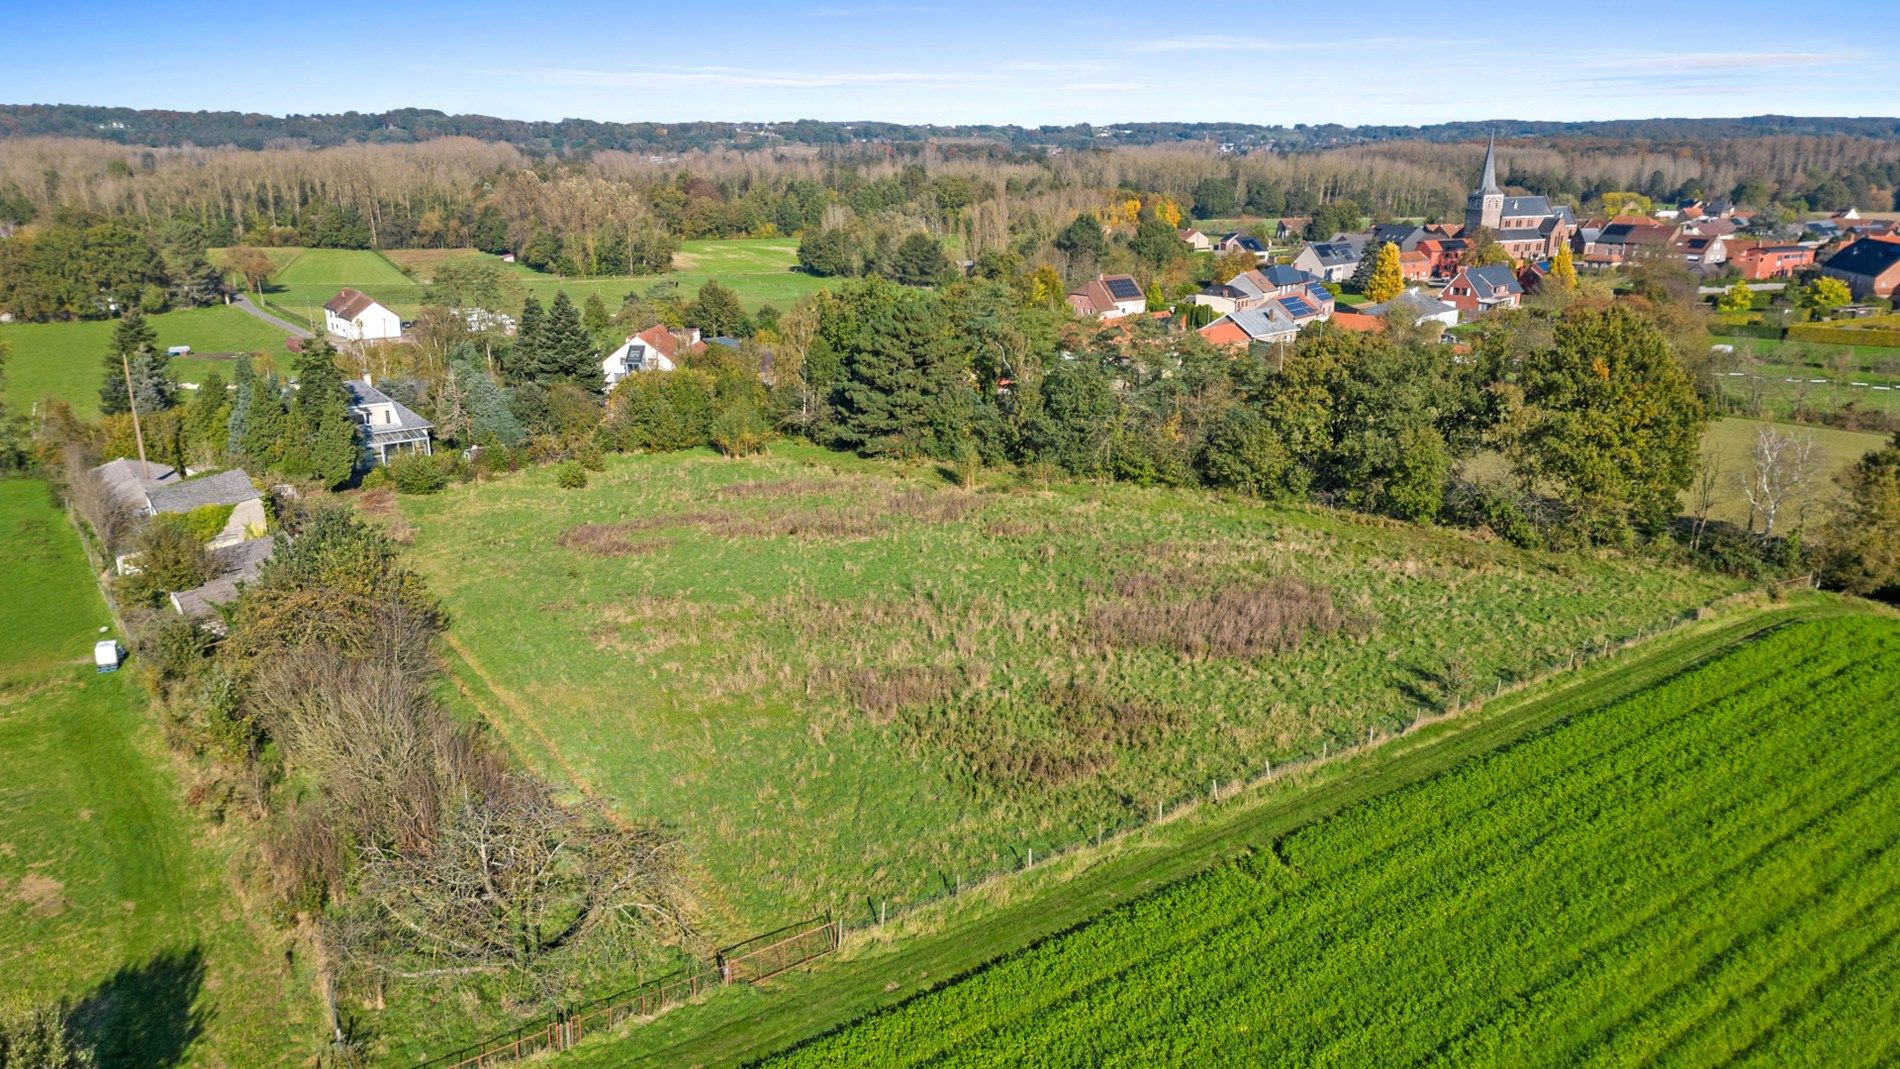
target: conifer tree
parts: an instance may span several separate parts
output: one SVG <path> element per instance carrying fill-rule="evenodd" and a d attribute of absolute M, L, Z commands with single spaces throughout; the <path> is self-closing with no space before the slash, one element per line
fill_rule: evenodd
<path fill-rule="evenodd" d="M 283 404 L 281 383 L 273 372 L 251 377 L 241 418 L 234 419 L 233 429 L 238 435 L 238 451 L 249 467 L 265 470 L 282 470 L 287 438 L 288 417 Z"/>
<path fill-rule="evenodd" d="M 100 390 L 101 412 L 108 415 L 126 413 L 130 408 L 127 391 L 129 374 L 131 388 L 136 395 L 141 413 L 150 413 L 170 408 L 175 402 L 173 387 L 168 376 L 169 359 L 156 348 L 156 331 L 135 307 L 127 311 L 115 326 L 110 348 L 101 361 L 105 372 Z"/>
<path fill-rule="evenodd" d="M 1387 241 L 1381 245 L 1374 256 L 1367 258 L 1372 260 L 1373 264 L 1364 292 L 1369 300 L 1381 303 L 1392 299 L 1404 291 L 1404 281 L 1398 245 Z"/>
<path fill-rule="evenodd" d="M 334 350 L 326 338 L 320 336 L 305 346 L 297 361 L 298 386 L 285 421 L 284 467 L 290 475 L 311 478 L 329 488 L 346 483 L 363 456 L 357 426 L 348 413 L 348 400 Z"/>
<path fill-rule="evenodd" d="M 532 380 L 542 358 L 542 342 L 544 331 L 544 314 L 542 304 L 531 294 L 526 298 L 513 343 L 504 356 L 501 367 L 510 380 L 518 382 Z"/>
<path fill-rule="evenodd" d="M 256 377 L 249 354 L 240 357 L 234 369 L 233 389 L 231 393 L 231 405 L 226 427 L 227 432 L 224 447 L 226 455 L 237 455 L 242 451 L 247 417 L 252 400 L 253 385 Z"/>
<path fill-rule="evenodd" d="M 509 392 L 494 382 L 484 371 L 480 354 L 468 346 L 458 346 L 450 355 L 449 373 L 460 399 L 461 421 L 460 435 L 466 443 L 492 447 L 517 445 L 526 438 L 525 430 L 511 409 Z"/>
<path fill-rule="evenodd" d="M 558 292 L 551 303 L 541 333 L 538 363 L 532 378 L 545 385 L 555 381 L 569 381 L 596 392 L 602 388 L 602 372 L 595 347 L 572 302 L 564 290 Z"/>
<path fill-rule="evenodd" d="M 957 352 L 942 327 L 940 310 L 927 293 L 877 283 L 866 293 L 864 318 L 845 360 L 845 379 L 839 392 L 840 443 L 867 455 L 951 457 L 969 417 L 973 399 L 967 386 L 968 356 Z"/>

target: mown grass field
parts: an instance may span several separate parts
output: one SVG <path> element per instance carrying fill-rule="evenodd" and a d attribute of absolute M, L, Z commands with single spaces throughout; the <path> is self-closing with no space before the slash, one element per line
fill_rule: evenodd
<path fill-rule="evenodd" d="M 71 1001 L 81 1030 L 98 1045 L 103 1066 L 236 1065 L 294 1064 L 319 1038 L 309 971 L 288 963 L 280 937 L 227 889 L 222 840 L 181 808 L 180 790 L 133 671 L 95 675 L 90 650 L 110 620 L 74 531 L 39 482 L 0 480 L 0 678 L 0 1000 Z"/>
<path fill-rule="evenodd" d="M 1745 524 L 1750 509 L 1743 491 L 1743 480 L 1751 470 L 1750 454 L 1759 431 L 1770 426 L 1780 431 L 1813 438 L 1818 453 L 1817 476 L 1813 481 L 1813 504 L 1810 517 L 1817 520 L 1824 517 L 1839 493 L 1832 478 L 1867 453 L 1881 448 L 1888 439 L 1885 435 L 1810 425 L 1777 424 L 1738 418 L 1724 418 L 1711 423 L 1703 438 L 1704 449 L 1721 458 L 1722 471 L 1718 501 L 1711 518 Z"/>
<path fill-rule="evenodd" d="M 68 322 L 0 324 L 0 340 L 12 349 L 6 366 L 5 397 L 10 411 L 28 413 L 34 402 L 49 396 L 66 399 L 83 418 L 97 415 L 104 354 L 108 353 L 115 320 L 85 320 Z M 156 331 L 159 347 L 190 344 L 195 355 L 173 359 L 174 379 L 196 383 L 215 368 L 230 382 L 232 360 L 211 358 L 207 354 L 264 353 L 274 360 L 285 353 L 283 332 L 233 306 L 219 306 L 162 313 L 148 318 Z"/>
<path fill-rule="evenodd" d="M 1716 338 L 1714 342 L 1734 346 L 1737 354 L 1731 367 L 1717 378 L 1723 398 L 1730 403 L 1747 406 L 1759 404 L 1764 414 L 1784 419 L 1797 411 L 1826 411 L 1851 407 L 1867 413 L 1884 414 L 1900 413 L 1900 349 L 1859 346 L 1823 345 L 1740 338 Z"/>
<path fill-rule="evenodd" d="M 1446 689 L 1482 693 L 1608 640 L 1665 623 L 1735 588 L 1728 580 L 1608 559 L 1537 557 L 1466 535 L 1114 485 L 960 491 L 931 471 L 902 471 L 794 446 L 737 462 L 704 454 L 616 458 L 586 491 L 560 492 L 545 471 L 401 502 L 413 559 L 448 603 L 453 675 L 519 754 L 542 773 L 605 797 L 628 816 L 672 825 L 696 854 L 711 928 L 740 937 L 827 907 L 858 916 L 879 898 L 901 903 L 1117 824 L 1282 760 L 1397 726 L 1444 704 Z M 1268 642 L 1236 641 L 1230 619 Z"/>
<path fill-rule="evenodd" d="M 769 303 L 782 309 L 834 282 L 796 271 L 796 238 L 687 241 L 675 256 L 673 271 L 656 275 L 574 278 L 547 275 L 518 264 L 506 265 L 525 290 L 547 304 L 562 289 L 578 304 L 597 292 L 612 310 L 631 292 L 644 293 L 667 282 L 679 286 L 688 298 L 709 280 L 731 288 L 750 311 Z M 459 259 L 487 259 L 499 262 L 499 258 L 473 249 L 366 250 L 278 249 L 272 253 L 288 254 L 263 299 L 268 306 L 294 320 L 321 322 L 321 306 L 345 286 L 368 293 L 407 320 L 419 313 L 425 288 L 442 262 Z"/>
<path fill-rule="evenodd" d="M 1472 1065 L 1566 1065 L 1603 1059 L 1681 1064 L 1886 1064 L 1898 1041 L 1888 1023 L 1900 1009 L 1900 914 L 1891 907 L 1900 887 L 1900 738 L 1886 710 L 1900 695 L 1900 622 L 1865 615 L 1793 624 L 1691 672 L 1268 842 L 1243 857 L 1110 912 L 1096 921 L 795 1050 L 775 1064 L 1050 1064 L 1272 1063 L 1387 1064 L 1437 1059 Z"/>

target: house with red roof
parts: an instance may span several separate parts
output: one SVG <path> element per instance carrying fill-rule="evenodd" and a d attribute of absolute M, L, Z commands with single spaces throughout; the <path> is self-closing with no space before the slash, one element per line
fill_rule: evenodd
<path fill-rule="evenodd" d="M 1730 261 L 1747 281 L 1758 281 L 1790 277 L 1799 269 L 1812 265 L 1816 261 L 1813 247 L 1795 244 L 1771 244 L 1756 242 L 1736 243 L 1732 241 L 1730 247 Z"/>
<path fill-rule="evenodd" d="M 1145 294 L 1135 279 L 1127 274 L 1100 275 L 1067 294 L 1068 303 L 1078 315 L 1101 320 L 1111 320 L 1144 313 L 1147 309 Z"/>
<path fill-rule="evenodd" d="M 401 320 L 395 313 L 358 290 L 345 288 L 324 305 L 326 330 L 329 334 L 349 341 L 393 340 L 401 337 Z"/>
<path fill-rule="evenodd" d="M 605 386 L 610 389 L 621 380 L 636 372 L 675 371 L 687 353 L 703 352 L 706 348 L 696 327 L 675 331 L 661 324 L 656 324 L 630 337 L 601 362 Z"/>

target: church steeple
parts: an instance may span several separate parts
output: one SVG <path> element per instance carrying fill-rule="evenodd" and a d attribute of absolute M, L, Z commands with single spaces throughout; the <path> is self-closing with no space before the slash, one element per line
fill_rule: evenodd
<path fill-rule="evenodd" d="M 1488 139 L 1480 186 L 1470 193 L 1467 199 L 1465 217 L 1465 228 L 1467 233 L 1474 233 L 1481 228 L 1496 230 L 1500 227 L 1505 198 L 1496 181 L 1495 136 L 1493 133 Z"/>

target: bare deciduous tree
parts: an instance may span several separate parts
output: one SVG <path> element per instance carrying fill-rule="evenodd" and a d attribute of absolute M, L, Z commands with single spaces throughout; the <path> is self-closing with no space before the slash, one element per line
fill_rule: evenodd
<path fill-rule="evenodd" d="M 428 849 L 404 850 L 375 845 L 366 848 L 349 907 L 332 934 L 341 959 L 368 973 L 423 980 L 482 974 L 537 978 L 567 950 L 613 952 L 676 941 L 688 935 L 673 840 L 654 829 L 614 827 L 594 806 L 561 805 L 539 781 L 512 775 L 483 793 L 469 792 L 452 804 Z"/>
<path fill-rule="evenodd" d="M 1763 428 L 1757 435 L 1750 456 L 1750 468 L 1743 476 L 1742 489 L 1750 507 L 1749 530 L 1754 531 L 1758 520 L 1763 538 L 1773 536 L 1778 517 L 1789 504 L 1800 502 L 1810 491 L 1818 469 L 1815 441 L 1811 435 L 1780 431 L 1774 428 Z"/>
<path fill-rule="evenodd" d="M 1699 457 L 1695 480 L 1691 488 L 1695 520 L 1691 549 L 1698 548 L 1710 514 L 1718 497 L 1723 468 L 1719 453 L 1711 449 L 1705 449 Z"/>

